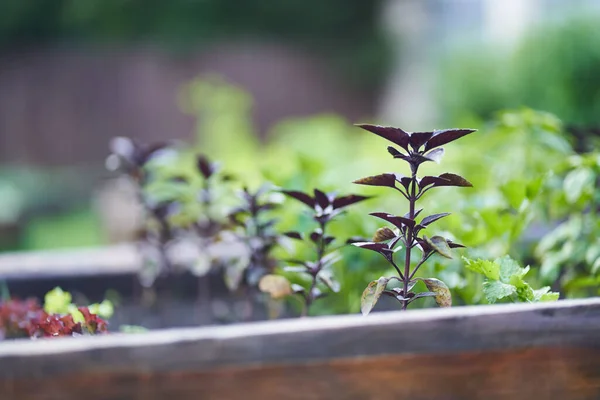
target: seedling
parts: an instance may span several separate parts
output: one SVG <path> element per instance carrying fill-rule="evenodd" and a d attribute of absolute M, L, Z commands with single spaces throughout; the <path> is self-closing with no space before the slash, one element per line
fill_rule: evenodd
<path fill-rule="evenodd" d="M 308 315 L 310 308 L 314 301 L 325 296 L 329 290 L 335 293 L 340 290 L 340 284 L 335 278 L 330 266 L 339 260 L 338 252 L 332 249 L 335 238 L 327 233 L 328 224 L 348 206 L 368 199 L 368 197 L 356 195 L 338 196 L 334 193 L 325 193 L 315 188 L 314 195 L 298 191 L 282 191 L 285 195 L 299 201 L 311 209 L 312 217 L 318 226 L 306 238 L 302 233 L 295 231 L 284 233 L 290 238 L 301 241 L 305 241 L 314 247 L 316 255 L 314 261 L 294 260 L 287 260 L 292 265 L 283 268 L 285 272 L 297 273 L 310 276 L 310 285 L 308 289 L 301 285 L 289 283 L 285 277 L 274 275 L 267 275 L 261 280 L 260 285 L 261 290 L 270 293 L 273 298 L 282 298 L 289 295 L 297 295 L 303 302 L 302 316 Z"/>
<path fill-rule="evenodd" d="M 433 188 L 450 186 L 463 187 L 472 187 L 471 183 L 461 176 L 450 173 L 444 173 L 438 176 L 417 176 L 420 165 L 426 162 L 439 162 L 444 153 L 442 146 L 475 131 L 471 129 L 451 129 L 409 133 L 399 128 L 370 125 L 358 125 L 358 126 L 391 142 L 402 150 L 390 145 L 387 149 L 394 159 L 401 159 L 409 165 L 411 174 L 407 177 L 396 173 L 385 173 L 360 179 L 353 183 L 363 185 L 389 187 L 400 193 L 409 202 L 409 211 L 401 216 L 380 212 L 370 214 L 391 224 L 395 228 L 381 227 L 375 234 L 372 241 L 353 243 L 354 246 L 374 251 L 382 255 L 397 271 L 398 276 L 380 278 L 369 283 L 362 296 L 361 310 L 364 315 L 369 313 L 383 294 L 393 297 L 400 303 L 403 311 L 415 300 L 426 297 L 434 297 L 437 304 L 442 307 L 449 307 L 452 301 L 450 291 L 445 283 L 435 278 L 418 278 L 414 276 L 419 269 L 432 255 L 437 254 L 447 258 L 452 258 L 451 249 L 464 246 L 440 236 L 429 237 L 421 233 L 432 223 L 450 214 L 440 213 L 427 216 L 417 221 L 422 209 L 417 209 L 417 202 L 422 196 Z M 423 281 L 429 291 L 417 293 L 413 292 L 413 288 L 419 280 Z M 421 252 L 420 260 L 412 267 L 411 262 L 412 250 L 416 248 Z M 395 260 L 396 253 L 404 248 L 404 263 L 399 265 Z M 391 287 L 392 281 L 400 281 L 400 287 Z"/>
<path fill-rule="evenodd" d="M 246 188 L 240 191 L 239 196 L 241 200 L 241 204 L 230 212 L 229 219 L 234 227 L 238 227 L 237 237 L 246 247 L 248 256 L 246 262 L 241 266 L 244 272 L 242 282 L 248 286 L 255 287 L 261 277 L 273 271 L 276 265 L 276 260 L 272 257 L 271 253 L 275 246 L 279 243 L 280 235 L 276 233 L 273 227 L 277 220 L 267 214 L 279 206 L 277 196 L 282 197 L 279 193 L 271 193 L 272 185 L 264 184 L 257 191 L 253 192 Z"/>

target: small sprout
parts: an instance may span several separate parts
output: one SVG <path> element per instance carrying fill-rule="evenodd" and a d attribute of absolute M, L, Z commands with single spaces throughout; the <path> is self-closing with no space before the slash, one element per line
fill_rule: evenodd
<path fill-rule="evenodd" d="M 312 194 L 297 191 L 283 190 L 283 194 L 300 202 L 311 209 L 313 219 L 318 226 L 307 235 L 294 231 L 285 233 L 284 235 L 295 240 L 306 240 L 315 249 L 316 257 L 315 261 L 289 260 L 287 262 L 298 265 L 282 267 L 284 272 L 297 273 L 310 277 L 311 283 L 310 287 L 307 291 L 302 287 L 295 286 L 292 293 L 299 296 L 303 303 L 302 316 L 307 315 L 314 301 L 325 296 L 330 292 L 337 293 L 340 289 L 340 284 L 333 274 L 332 265 L 339 260 L 338 252 L 330 249 L 336 238 L 327 234 L 327 228 L 330 221 L 341 213 L 344 208 L 367 199 L 369 197 L 354 195 L 339 196 L 334 193 L 326 193 L 315 188 Z"/>

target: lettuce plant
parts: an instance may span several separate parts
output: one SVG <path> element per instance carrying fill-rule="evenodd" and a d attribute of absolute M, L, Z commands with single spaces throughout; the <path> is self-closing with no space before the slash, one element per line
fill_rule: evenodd
<path fill-rule="evenodd" d="M 355 184 L 394 188 L 408 203 L 408 212 L 402 215 L 394 215 L 383 211 L 369 214 L 390 223 L 394 228 L 387 227 L 380 228 L 375 234 L 372 241 L 352 243 L 357 247 L 377 252 L 383 256 L 394 268 L 398 275 L 391 277 L 382 277 L 369 283 L 362 296 L 361 309 L 363 314 L 368 314 L 375 305 L 382 294 L 388 295 L 400 302 L 402 310 L 406 310 L 409 304 L 420 298 L 433 296 L 440 307 L 447 307 L 451 305 L 451 295 L 446 283 L 434 278 L 416 279 L 415 275 L 424 263 L 435 253 L 447 258 L 452 258 L 451 248 L 465 247 L 441 236 L 426 236 L 422 232 L 436 221 L 449 215 L 445 212 L 426 216 L 417 221 L 422 209 L 417 209 L 417 202 L 431 189 L 450 186 L 463 187 L 472 187 L 471 183 L 461 176 L 450 173 L 444 173 L 438 176 L 428 176 L 418 177 L 419 166 L 427 162 L 440 162 L 445 150 L 440 147 L 475 131 L 471 129 L 451 129 L 409 133 L 399 128 L 370 125 L 358 125 L 359 127 L 391 142 L 400 149 L 390 145 L 387 149 L 394 159 L 405 161 L 410 168 L 410 176 L 405 176 L 395 173 L 385 173 L 356 180 Z M 427 287 L 428 291 L 416 293 L 412 290 L 420 279 Z M 414 266 L 412 260 L 413 249 L 419 249 L 421 257 Z M 395 260 L 396 253 L 404 248 L 403 264 Z M 393 281 L 398 281 L 400 286 L 392 287 Z"/>
<path fill-rule="evenodd" d="M 108 323 L 102 318 L 110 318 L 113 313 L 113 306 L 108 300 L 85 307 L 79 307 L 71 303 L 71 294 L 63 291 L 59 288 L 56 288 L 46 294 L 43 307 L 36 299 L 21 300 L 17 299 L 10 299 L 0 302 L 0 340 L 7 338 L 18 338 L 25 337 L 36 338 L 103 334 L 108 332 Z"/>
<path fill-rule="evenodd" d="M 297 284 L 291 284 L 284 276 L 267 275 L 261 279 L 260 290 L 270 293 L 273 298 L 281 298 L 292 294 L 299 296 L 303 303 L 302 316 L 308 315 L 311 305 L 318 299 L 326 296 L 327 291 L 338 292 L 340 288 L 339 282 L 335 278 L 330 266 L 339 260 L 338 252 L 331 248 L 336 238 L 327 233 L 328 224 L 337 216 L 343 212 L 346 207 L 367 199 L 369 197 L 356 195 L 338 196 L 334 193 L 327 193 L 315 188 L 313 195 L 299 191 L 282 191 L 285 195 L 298 201 L 310 208 L 313 220 L 317 223 L 317 227 L 306 236 L 300 232 L 295 231 L 285 232 L 286 236 L 292 239 L 308 242 L 314 249 L 316 258 L 312 261 L 293 259 L 287 261 L 293 265 L 284 267 L 282 271 L 296 273 L 309 278 L 310 284 L 308 288 Z"/>

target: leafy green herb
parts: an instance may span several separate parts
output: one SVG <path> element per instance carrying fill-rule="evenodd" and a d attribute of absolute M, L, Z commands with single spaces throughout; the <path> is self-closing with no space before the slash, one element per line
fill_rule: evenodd
<path fill-rule="evenodd" d="M 550 291 L 550 287 L 545 287 L 535 290 L 523 278 L 530 270 L 529 266 L 523 268 L 514 260 L 508 256 L 504 256 L 493 261 L 479 259 L 475 260 L 468 259 L 463 257 L 468 269 L 484 276 L 483 289 L 485 297 L 489 303 L 494 303 L 500 300 L 506 299 L 516 302 L 530 302 L 553 301 L 558 300 L 559 293 Z"/>

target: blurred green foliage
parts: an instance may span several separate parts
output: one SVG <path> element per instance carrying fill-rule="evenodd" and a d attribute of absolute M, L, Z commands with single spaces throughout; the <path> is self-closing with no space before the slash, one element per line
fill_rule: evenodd
<path fill-rule="evenodd" d="M 551 112 L 570 125 L 599 127 L 600 123 L 600 29 L 597 18 L 575 17 L 560 24 L 543 25 L 532 29 L 510 54 L 495 48 L 479 48 L 477 44 L 465 51 L 455 51 L 440 64 L 439 102 L 447 120 L 458 121 L 474 116 L 485 119 L 491 118 L 497 110 L 525 106 Z"/>
<path fill-rule="evenodd" d="M 19 166 L 3 166 L 0 170 L 0 198 L 2 198 L 2 208 L 0 212 L 0 250 L 4 251 L 44 249 L 64 247 L 92 246 L 106 243 L 101 233 L 99 218 L 90 203 L 89 193 L 92 189 L 94 182 L 89 179 L 91 171 L 83 169 L 25 167 Z"/>
<path fill-rule="evenodd" d="M 600 193 L 595 185 L 598 167 L 597 153 L 581 156 L 576 154 L 560 120 L 551 114 L 524 108 L 500 113 L 487 123 L 476 123 L 481 131 L 447 147 L 443 166 L 423 165 L 424 174 L 447 172 L 459 173 L 474 184 L 474 189 L 439 188 L 438 195 L 425 195 L 421 204 L 428 213 L 452 211 L 452 215 L 439 221 L 435 232 L 469 247 L 461 253 L 471 258 L 494 259 L 510 254 L 513 258 L 533 265 L 528 277 L 533 286 L 551 285 L 569 297 L 593 294 L 599 288 L 592 285 L 598 275 L 597 254 L 600 250 L 594 231 L 576 230 L 575 238 L 587 252 L 570 253 L 573 262 L 592 260 L 589 266 L 572 270 L 569 263 L 559 260 L 558 267 L 572 272 L 555 281 L 545 270 L 551 269 L 545 260 L 551 253 L 545 250 L 550 242 L 559 250 L 561 241 L 551 240 L 556 222 L 571 218 L 587 220 L 594 200 Z M 222 161 L 226 170 L 251 185 L 259 185 L 265 178 L 286 189 L 308 190 L 314 187 L 372 195 L 377 197 L 358 205 L 332 225 L 332 233 L 338 237 L 359 236 L 370 237 L 381 224 L 366 214 L 387 209 L 401 215 L 407 210 L 403 200 L 381 188 L 358 188 L 350 183 L 357 178 L 385 171 L 408 173 L 387 154 L 385 143 L 353 127 L 348 121 L 331 114 L 283 121 L 268 131 L 266 143 L 260 144 L 250 121 L 252 101 L 245 92 L 215 77 L 193 81 L 184 91 L 181 99 L 184 109 L 198 117 L 196 149 Z M 379 276 L 393 273 L 380 256 L 344 246 L 342 262 L 333 266 L 342 285 L 342 292 L 314 307 L 318 313 L 357 312 L 360 307 L 360 288 Z M 423 276 L 438 276 L 452 289 L 455 304 L 475 304 L 486 302 L 482 292 L 483 277 L 467 270 L 459 256 L 452 260 L 439 259 L 418 273 Z M 281 231 L 308 227 L 312 222 L 299 206 L 289 201 L 283 208 L 277 228 Z M 573 282 L 585 285 L 584 290 L 575 290 Z"/>
<path fill-rule="evenodd" d="M 91 209 L 78 209 L 55 215 L 43 216 L 43 215 L 35 217 L 25 225 L 21 245 L 23 249 L 32 250 L 98 246 L 105 243 L 105 238 L 102 233 L 102 229 L 101 222 L 98 215 Z"/>

